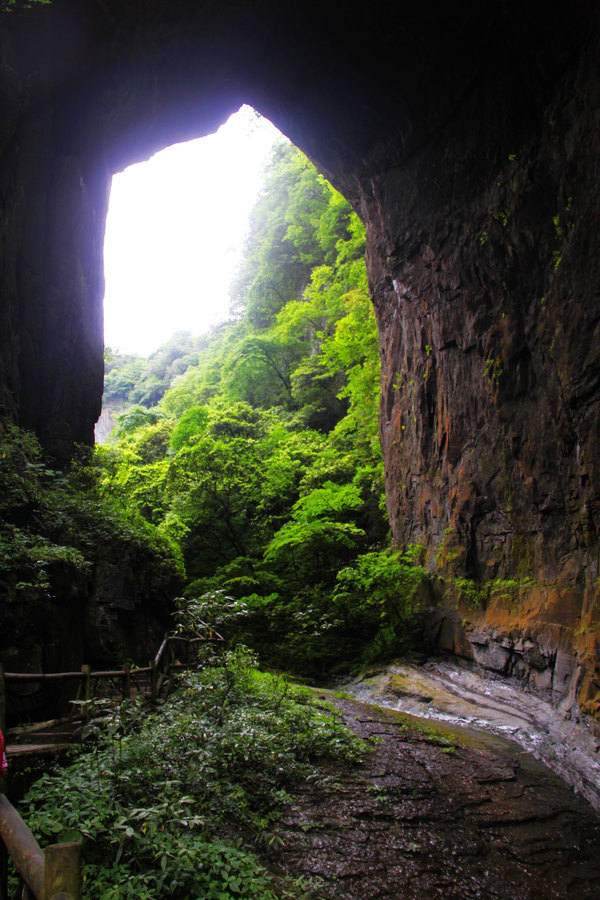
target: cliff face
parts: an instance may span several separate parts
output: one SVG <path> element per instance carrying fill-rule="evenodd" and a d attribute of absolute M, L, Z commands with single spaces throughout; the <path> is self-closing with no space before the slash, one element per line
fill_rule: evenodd
<path fill-rule="evenodd" d="M 570 64 L 554 82 L 544 65 L 526 72 L 525 57 L 511 56 L 511 73 L 482 70 L 450 121 L 402 167 L 375 177 L 367 208 L 371 223 L 370 269 L 381 337 L 382 373 L 381 437 L 386 465 L 388 505 L 394 534 L 399 543 L 424 542 L 430 568 L 446 578 L 437 585 L 443 608 L 432 624 L 433 645 L 477 661 L 487 668 L 526 679 L 571 715 L 577 705 L 598 718 L 600 707 L 600 592 L 598 588 L 598 392 L 600 371 L 598 229 L 600 198 L 597 179 L 600 96 L 595 51 Z M 473 606 L 447 580 L 458 576 L 488 583 Z M 560 52 L 552 62 L 560 68 Z"/>
<path fill-rule="evenodd" d="M 436 552 L 438 564 L 480 579 L 532 573 L 543 580 L 597 578 L 597 520 L 600 474 L 596 461 L 600 344 L 598 340 L 599 237 L 595 226 L 600 208 L 598 180 L 599 87 L 594 63 L 582 65 L 543 108 L 525 113 L 517 96 L 480 96 L 478 90 L 440 137 L 403 168 L 374 180 L 374 200 L 389 193 L 390 180 L 400 200 L 371 250 L 371 271 L 381 330 L 384 367 L 381 432 L 387 464 L 391 515 L 395 534 L 403 541 L 423 539 Z M 483 144 L 479 132 L 493 129 L 486 117 L 500 121 L 495 143 Z"/>
<path fill-rule="evenodd" d="M 424 542 L 430 568 L 444 575 L 506 580 L 533 579 L 509 604 L 493 598 L 472 617 L 514 644 L 551 634 L 548 645 L 583 667 L 588 700 L 600 690 L 597 593 L 598 557 L 600 347 L 598 150 L 600 133 L 597 61 L 599 18 L 595 3 L 571 4 L 567 17 L 553 19 L 546 3 L 444 6 L 374 3 L 351 15 L 334 3 L 304 4 L 298 11 L 264 0 L 251 4 L 180 1 L 54 0 L 51 6 L 5 16 L 0 34 L 0 138 L 2 217 L 0 224 L 0 411 L 35 429 L 49 448 L 67 456 L 73 441 L 91 442 L 102 391 L 102 240 L 111 173 L 167 144 L 211 131 L 243 101 L 253 104 L 304 149 L 355 205 L 368 226 L 368 270 L 381 333 L 382 383 L 381 434 L 387 473 L 387 496 L 394 536 L 399 543 Z M 480 646 L 456 625 L 452 641 L 468 656 Z"/>

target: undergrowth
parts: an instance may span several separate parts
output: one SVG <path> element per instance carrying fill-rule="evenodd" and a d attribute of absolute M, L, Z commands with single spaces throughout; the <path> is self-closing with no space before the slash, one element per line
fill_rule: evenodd
<path fill-rule="evenodd" d="M 179 625 L 188 629 L 195 617 L 210 622 L 226 636 L 229 643 L 239 642 L 253 646 L 266 666 L 292 671 L 295 675 L 313 680 L 358 670 L 366 666 L 398 656 L 420 643 L 423 613 L 427 606 L 429 580 L 426 571 L 418 562 L 422 547 L 416 546 L 404 552 L 387 548 L 362 553 L 337 572 L 333 585 L 306 585 L 290 597 L 276 592 L 266 595 L 255 593 L 237 598 L 220 589 L 205 590 L 199 597 L 186 597 L 178 599 Z M 200 586 L 196 581 L 185 590 L 188 594 Z"/>
<path fill-rule="evenodd" d="M 282 678 L 257 672 L 251 652 L 239 647 L 202 671 L 184 676 L 177 691 L 153 713 L 147 716 L 136 703 L 124 704 L 97 736 L 94 748 L 83 753 L 67 768 L 38 780 L 25 799 L 25 818 L 41 843 L 83 840 L 83 900 L 112 900 L 168 897 L 219 900 L 304 896 L 304 889 L 300 883 L 276 884 L 259 861 L 258 852 L 280 843 L 275 824 L 289 787 L 300 780 L 318 781 L 324 760 L 358 763 L 367 750 L 363 743 L 339 723 L 332 710 L 316 699 L 309 690 L 290 685 Z"/>

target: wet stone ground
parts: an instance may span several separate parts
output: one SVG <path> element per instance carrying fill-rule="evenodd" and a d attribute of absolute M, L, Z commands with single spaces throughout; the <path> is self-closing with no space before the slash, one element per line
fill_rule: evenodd
<path fill-rule="evenodd" d="M 360 767 L 332 774 L 329 786 L 300 785 L 277 828 L 284 845 L 272 852 L 268 867 L 289 875 L 310 879 L 313 886 L 306 895 L 316 900 L 374 900 L 378 898 L 466 898 L 547 900 L 566 897 L 581 900 L 600 899 L 600 820 L 587 803 L 575 795 L 564 783 L 508 740 L 423 724 L 395 711 L 353 700 L 326 698 L 335 703 L 348 726 L 365 739 L 374 740 L 374 750 Z"/>

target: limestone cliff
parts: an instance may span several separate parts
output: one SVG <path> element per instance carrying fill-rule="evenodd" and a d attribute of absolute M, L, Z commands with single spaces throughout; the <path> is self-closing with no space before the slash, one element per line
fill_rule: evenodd
<path fill-rule="evenodd" d="M 476 614 L 504 640 L 540 642 L 542 633 L 572 661 L 590 711 L 600 690 L 598 593 L 599 419 L 599 159 L 598 8 L 582 0 L 554 14 L 547 3 L 393 4 L 377 1 L 354 11 L 332 0 L 295 7 L 266 0 L 250 3 L 183 0 L 53 0 L 52 6 L 11 14 L 0 31 L 0 138 L 2 217 L 0 225 L 0 411 L 35 429 L 55 452 L 67 454 L 74 439 L 90 442 L 100 407 L 102 376 L 102 238 L 111 173 L 167 144 L 210 131 L 243 101 L 255 105 L 306 151 L 354 204 L 367 224 L 370 281 L 381 333 L 382 383 L 381 429 L 392 530 L 398 543 L 424 542 L 430 568 L 450 577 L 532 581 L 508 617 L 494 602 Z M 468 655 L 483 645 L 471 629 Z"/>

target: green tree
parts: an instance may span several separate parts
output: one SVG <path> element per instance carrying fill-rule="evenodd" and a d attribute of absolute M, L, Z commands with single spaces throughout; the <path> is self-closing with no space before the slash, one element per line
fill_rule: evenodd
<path fill-rule="evenodd" d="M 276 148 L 252 221 L 244 259 L 232 297 L 235 320 L 215 331 L 202 347 L 190 338 L 177 338 L 145 364 L 137 385 L 128 386 L 129 396 L 150 398 L 155 379 L 171 385 L 157 405 L 168 427 L 133 412 L 123 419 L 111 476 L 104 479 L 165 536 L 179 544 L 191 580 L 188 595 L 224 592 L 248 612 L 234 627 L 236 635 L 257 647 L 275 665 L 292 663 L 301 671 L 318 671 L 358 655 L 379 629 L 379 607 L 359 598 L 359 580 L 345 579 L 357 589 L 356 616 L 337 579 L 339 571 L 349 571 L 367 551 L 378 553 L 388 544 L 388 528 L 383 497 L 383 469 L 378 439 L 379 358 L 376 324 L 368 293 L 364 255 L 365 235 L 363 225 L 345 200 L 298 150 L 285 143 Z M 131 374 L 131 360 L 122 366 L 122 381 Z"/>

